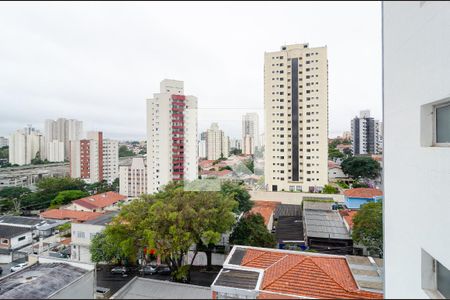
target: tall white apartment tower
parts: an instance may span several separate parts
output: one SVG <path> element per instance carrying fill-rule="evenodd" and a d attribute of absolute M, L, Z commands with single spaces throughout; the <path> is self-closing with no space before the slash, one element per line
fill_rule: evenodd
<path fill-rule="evenodd" d="M 136 157 L 132 159 L 131 165 L 120 166 L 119 172 L 119 176 L 120 194 L 130 197 L 138 197 L 142 195 L 147 193 L 147 182 L 148 184 L 147 175 L 147 170 L 144 158 L 140 157 Z"/>
<path fill-rule="evenodd" d="M 58 158 L 62 156 L 65 160 L 70 158 L 70 141 L 74 141 L 82 139 L 82 133 L 83 129 L 82 122 L 74 119 L 59 118 L 55 121 L 50 119 L 45 120 L 45 129 L 44 133 L 46 140 L 47 145 L 46 150 L 48 156 L 51 150 L 54 154 L 53 157 L 58 157 Z M 62 153 L 55 153 L 56 148 L 60 152 L 59 147 L 55 148 L 55 143 L 51 144 L 54 141 L 62 142 L 64 145 Z M 59 160 L 52 160 L 55 161 L 61 161 Z"/>
<path fill-rule="evenodd" d="M 229 155 L 229 144 L 228 137 L 224 133 L 219 127 L 217 123 L 212 123 L 210 128 L 207 131 L 207 156 L 208 160 L 216 160 L 223 156 L 226 159 Z"/>
<path fill-rule="evenodd" d="M 9 140 L 9 161 L 11 164 L 24 165 L 30 164 L 33 159 L 38 158 L 42 160 L 46 159 L 45 142 L 45 137 L 38 131 L 30 126 L 19 130 L 18 130 L 11 134 Z"/>
<path fill-rule="evenodd" d="M 184 85 L 183 81 L 171 80 L 165 79 L 160 84 L 160 92 L 153 95 L 153 98 L 147 100 L 147 163 L 148 181 L 147 188 L 149 195 L 157 192 L 161 187 L 174 180 L 181 180 L 192 181 L 197 179 L 198 173 L 197 164 L 198 158 L 197 135 L 197 98 L 194 96 L 188 96 L 184 95 Z"/>
<path fill-rule="evenodd" d="M 279 191 L 286 190 L 309 191 L 320 190 L 328 181 L 327 170 L 328 148 L 328 72 L 327 47 L 309 48 L 308 44 L 283 45 L 280 51 L 265 53 L 264 74 L 265 130 L 265 181 L 267 191 Z"/>
<path fill-rule="evenodd" d="M 251 151 L 250 148 L 248 152 L 254 153 L 255 147 L 260 147 L 261 145 L 259 139 L 259 118 L 257 113 L 248 113 L 242 116 L 242 142 L 245 146 L 245 142 L 246 136 L 250 136 L 251 140 L 253 141 L 253 145 Z"/>

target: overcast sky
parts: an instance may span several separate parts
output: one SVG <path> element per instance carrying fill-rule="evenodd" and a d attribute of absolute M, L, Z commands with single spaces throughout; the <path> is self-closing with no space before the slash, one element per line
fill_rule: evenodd
<path fill-rule="evenodd" d="M 240 137 L 241 117 L 245 112 L 258 112 L 262 123 L 264 103 L 263 96 L 263 74 L 264 52 L 278 51 L 283 44 L 309 43 L 310 47 L 327 45 L 329 65 L 329 135 L 333 137 L 350 128 L 350 121 L 360 110 L 369 109 L 376 118 L 381 118 L 381 4 L 377 2 L 315 2 L 187 3 L 115 3 L 0 3 L 0 136 L 8 136 L 12 131 L 30 124 L 42 130 L 45 119 L 62 117 L 83 120 L 85 130 L 102 130 L 106 138 L 129 139 L 144 139 L 146 134 L 146 100 L 159 90 L 159 82 L 164 78 L 184 80 L 186 94 L 197 96 L 199 105 L 199 131 L 206 129 L 214 120 L 232 137 Z"/>

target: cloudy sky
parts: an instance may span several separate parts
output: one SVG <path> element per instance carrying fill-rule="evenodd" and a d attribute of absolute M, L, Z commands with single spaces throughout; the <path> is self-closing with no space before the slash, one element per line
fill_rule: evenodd
<path fill-rule="evenodd" d="M 240 137 L 241 117 L 246 112 L 258 112 L 262 121 L 264 104 L 263 99 L 263 67 L 264 51 L 278 51 L 283 44 L 309 43 L 310 47 L 327 45 L 329 64 L 329 136 L 335 136 L 350 128 L 350 121 L 360 110 L 369 109 L 376 118 L 381 118 L 381 4 L 376 2 L 322 2 L 202 3 L 140 3 L 11 3 L 0 3 L 0 136 L 8 136 L 12 131 L 30 124 L 43 130 L 44 119 L 62 117 L 82 120 L 86 130 L 102 130 L 106 137 L 121 139 L 145 139 L 145 101 L 159 90 L 159 82 L 164 78 L 184 80 L 186 94 L 198 96 L 199 105 L 199 130 L 205 130 L 214 120 L 232 137 Z"/>

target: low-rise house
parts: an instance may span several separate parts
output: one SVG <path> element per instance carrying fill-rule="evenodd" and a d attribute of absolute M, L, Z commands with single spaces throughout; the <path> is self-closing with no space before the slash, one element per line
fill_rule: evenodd
<path fill-rule="evenodd" d="M 124 203 L 127 197 L 115 192 L 110 191 L 108 192 L 90 196 L 73 201 L 72 203 L 65 208 L 67 209 L 79 211 L 100 212 L 117 210 L 120 208 L 119 204 Z"/>
<path fill-rule="evenodd" d="M 333 209 L 334 204 L 333 200 L 328 202 L 318 200 L 320 201 L 303 201 L 303 221 L 304 235 L 306 244 L 309 248 L 323 253 L 342 254 L 353 254 L 353 242 L 349 231 L 345 225 L 344 221 L 338 211 Z"/>
<path fill-rule="evenodd" d="M 14 259 L 14 252 L 28 245 L 32 244 L 33 240 L 31 228 L 6 225 L 0 225 L 0 263 L 11 263 Z"/>
<path fill-rule="evenodd" d="M 216 171 L 202 170 L 200 173 L 201 178 L 204 179 L 208 178 L 227 179 L 231 179 L 233 176 L 233 171 L 225 169 L 225 170 L 220 171 Z"/>
<path fill-rule="evenodd" d="M 97 212 L 79 211 L 64 209 L 51 209 L 46 211 L 45 211 L 40 214 L 40 217 L 44 219 L 65 220 L 69 220 L 70 222 L 79 223 L 83 223 L 90 220 L 94 219 L 102 215 L 104 213 Z"/>
<path fill-rule="evenodd" d="M 352 145 L 350 144 L 338 144 L 335 148 L 343 154 L 345 154 L 346 149 L 347 151 L 352 150 Z"/>
<path fill-rule="evenodd" d="M 93 265 L 74 264 L 66 261 L 56 259 L 39 257 L 30 262 L 29 266 L 21 270 L 0 278 L 0 299 L 94 299 L 96 282 L 95 269 Z"/>
<path fill-rule="evenodd" d="M 44 237 L 48 237 L 54 234 L 57 229 L 57 227 L 65 223 L 65 221 L 48 220 L 44 220 L 39 218 L 34 217 L 30 217 L 14 216 L 5 215 L 0 217 L 0 224 L 2 225 L 9 226 L 22 227 L 30 229 L 32 233 L 33 238 Z"/>
<path fill-rule="evenodd" d="M 208 170 L 213 167 L 214 160 L 203 160 L 198 163 L 200 168 L 202 169 L 206 169 Z"/>
<path fill-rule="evenodd" d="M 274 219 L 274 213 L 277 207 L 277 206 L 281 204 L 280 202 L 268 201 L 254 201 L 254 205 L 250 211 L 250 213 L 256 214 L 260 214 L 264 219 L 264 223 L 269 231 L 272 231 L 273 227 Z"/>
<path fill-rule="evenodd" d="M 329 181 L 334 182 L 340 180 L 346 180 L 349 178 L 348 177 L 342 170 L 341 166 L 336 163 L 332 161 L 328 161 L 328 175 Z"/>
<path fill-rule="evenodd" d="M 382 199 L 383 193 L 381 190 L 373 188 L 356 188 L 352 189 L 344 191 L 345 201 L 345 205 L 350 209 L 359 209 L 362 205 L 367 203 L 380 201 Z"/>
<path fill-rule="evenodd" d="M 382 291 L 372 288 L 367 288 L 355 277 L 359 267 L 355 264 L 350 264 L 346 256 L 331 255 L 274 249 L 240 246 L 235 246 L 225 262 L 222 269 L 211 286 L 213 299 L 234 298 L 261 299 L 292 299 L 305 298 L 328 299 L 383 299 Z M 368 279 L 363 276 L 359 276 L 360 280 Z"/>
<path fill-rule="evenodd" d="M 71 260 L 83 262 L 87 263 L 91 263 L 90 247 L 92 238 L 98 233 L 99 233 L 105 229 L 106 225 L 110 223 L 114 217 L 119 213 L 117 212 L 107 212 L 94 219 L 89 220 L 83 223 L 72 223 L 71 250 Z"/>
<path fill-rule="evenodd" d="M 109 299 L 211 299 L 211 288 L 189 284 L 185 284 L 159 280 L 145 278 L 135 277 L 113 295 Z"/>

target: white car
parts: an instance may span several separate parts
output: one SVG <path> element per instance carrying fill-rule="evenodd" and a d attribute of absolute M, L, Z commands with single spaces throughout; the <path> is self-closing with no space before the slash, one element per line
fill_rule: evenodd
<path fill-rule="evenodd" d="M 13 272 L 19 271 L 23 269 L 27 266 L 28 266 L 28 263 L 24 262 L 26 263 L 21 263 L 16 265 L 12 267 L 11 267 L 10 271 Z"/>

